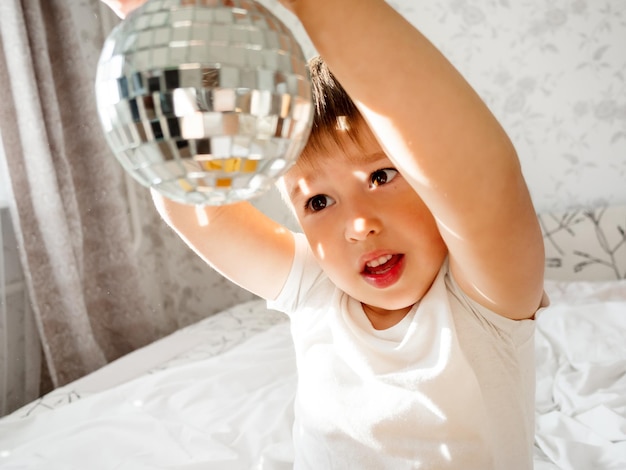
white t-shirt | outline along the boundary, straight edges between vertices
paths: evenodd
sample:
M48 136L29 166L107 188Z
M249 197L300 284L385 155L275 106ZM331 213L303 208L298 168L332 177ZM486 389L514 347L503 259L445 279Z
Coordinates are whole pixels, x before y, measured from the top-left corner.
M374 330L360 303L335 287L319 267L303 235L296 237L296 254L290 274L279 297L267 305L290 316L299 376L293 433L296 469L398 469L531 469L534 428L534 322L509 320L486 309L467 297L455 283L445 263L429 291L401 322L386 330Z

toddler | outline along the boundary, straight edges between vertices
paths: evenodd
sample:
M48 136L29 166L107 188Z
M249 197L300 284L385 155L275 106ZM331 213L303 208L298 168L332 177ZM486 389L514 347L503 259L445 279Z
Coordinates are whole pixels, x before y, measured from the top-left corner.
M165 221L208 263L232 281L268 300L268 306L289 314L299 374L294 431L295 469L531 469L534 428L534 315L543 304L543 240L513 144L487 107L443 55L422 34L382 0L283 0L283 4L299 18L321 57L310 61L316 111L313 132L299 160L282 179L280 186L303 232L294 234L246 203L204 208L200 218L195 207L174 203L153 192L155 204Z

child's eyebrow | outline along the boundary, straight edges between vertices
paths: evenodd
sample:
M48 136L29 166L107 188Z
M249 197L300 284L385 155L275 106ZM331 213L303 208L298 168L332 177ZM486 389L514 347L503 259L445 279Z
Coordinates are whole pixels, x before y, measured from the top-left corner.
M369 153L358 153L347 155L346 158L350 163L358 163L366 165L372 164L376 162L381 160L385 160L389 161L388 157L384 151L380 150L375 152Z
M377 161L385 159L386 160L388 160L388 158L384 151L380 150L382 151L372 152L374 153L364 154L360 155L359 161L361 161L364 163L373 163Z

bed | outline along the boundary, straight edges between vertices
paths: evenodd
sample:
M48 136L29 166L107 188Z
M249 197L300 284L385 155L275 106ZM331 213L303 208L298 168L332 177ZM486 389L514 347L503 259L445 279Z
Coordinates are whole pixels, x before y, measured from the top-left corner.
M292 454L291 439L292 408L296 383L296 373L288 322L282 314L267 310L264 301L254 300L234 306L134 352L77 381L56 390L0 420L0 469L133 469L229 469L291 469ZM537 372L535 462L536 470L569 469L626 469L626 205L539 215L546 245L546 290L553 302L537 319L536 352Z

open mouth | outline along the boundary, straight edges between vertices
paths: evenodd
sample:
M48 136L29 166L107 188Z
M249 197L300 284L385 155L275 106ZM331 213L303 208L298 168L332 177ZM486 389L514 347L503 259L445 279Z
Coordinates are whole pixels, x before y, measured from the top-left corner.
M379 257L366 263L363 272L370 274L381 274L389 270L401 255L394 255L388 254Z
M372 260L368 261L365 265L361 274L367 282L379 288L387 287L398 280L402 272L404 265L404 255L400 254L386 254Z

